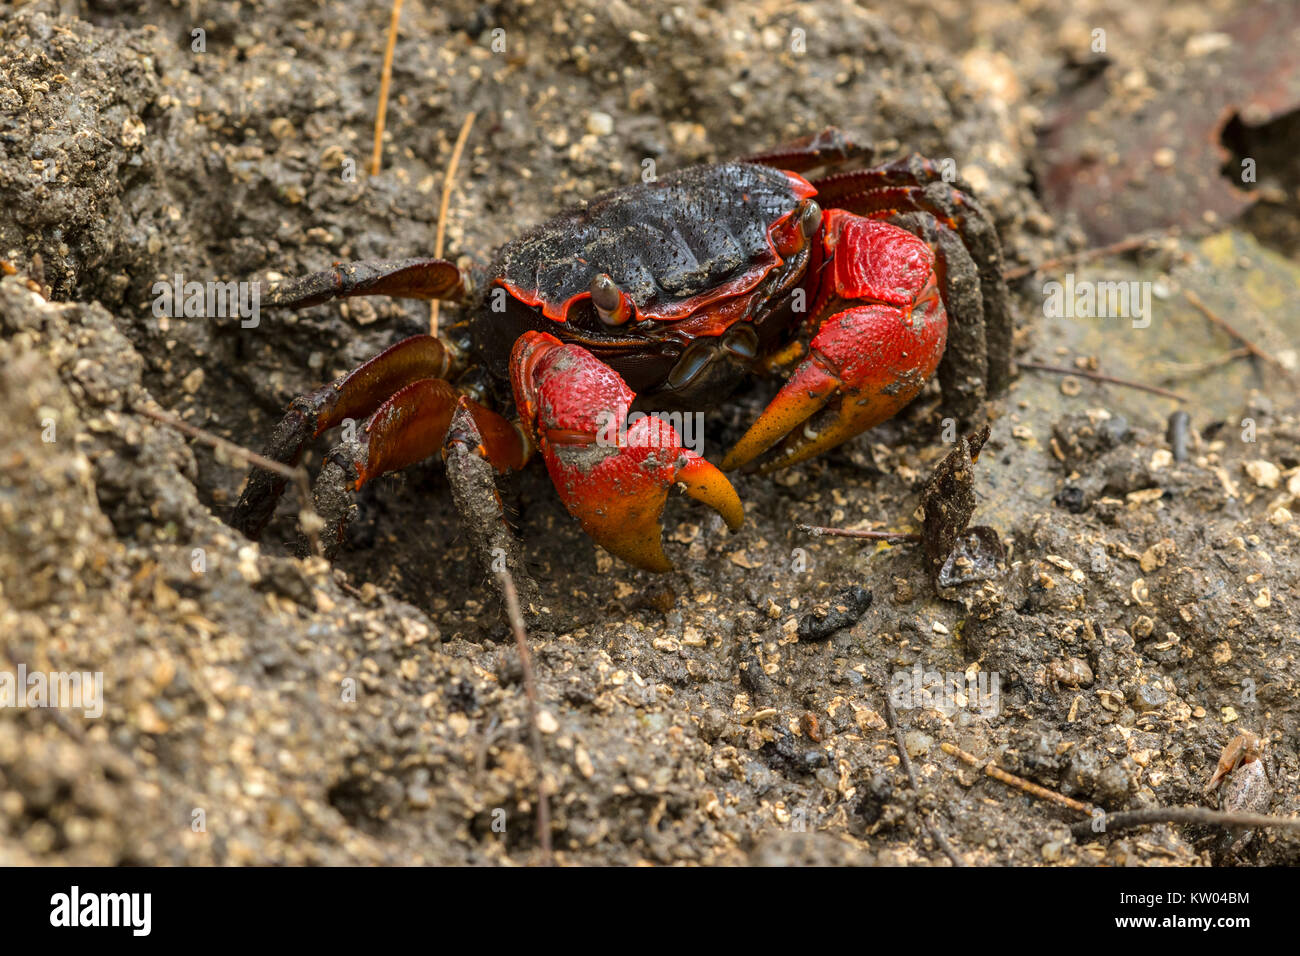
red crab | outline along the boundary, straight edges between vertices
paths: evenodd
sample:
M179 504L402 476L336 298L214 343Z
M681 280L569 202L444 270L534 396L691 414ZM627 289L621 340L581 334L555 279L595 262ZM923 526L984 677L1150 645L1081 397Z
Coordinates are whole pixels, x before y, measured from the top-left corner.
M349 489L443 451L454 411L465 408L478 429L469 444L500 472L521 467L538 451L564 504L596 542L628 563L658 572L672 568L662 549L660 515L673 485L717 510L734 531L742 522L741 501L722 471L687 447L669 420L636 416L625 437L608 441L610 421L623 425L630 412L703 409L719 403L746 375L793 366L783 387L720 464L725 471L756 463L767 471L810 458L891 417L915 397L937 369L950 409L968 419L1010 376L1011 330L996 230L962 183L947 182L936 165L920 157L809 179L800 174L848 164L869 154L834 129L734 163L697 166L598 196L500 247L491 266L467 275L440 258L350 263L280 285L268 303L299 309L340 297L372 294L467 301L471 317L461 343L424 335L403 340L339 380L294 400L265 453L280 462L295 463L308 440L348 419L367 419L357 441L338 446L327 460L343 469ZM254 468L232 521L252 538L261 533L283 488L283 477ZM516 422L489 408L507 406L511 388ZM340 538L347 508L333 511Z

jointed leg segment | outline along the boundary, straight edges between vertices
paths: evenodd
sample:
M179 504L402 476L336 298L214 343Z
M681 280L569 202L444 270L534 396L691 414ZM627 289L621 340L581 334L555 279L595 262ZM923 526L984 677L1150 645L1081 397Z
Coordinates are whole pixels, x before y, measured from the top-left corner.
M264 453L266 457L287 464L297 464L307 442L348 419L360 420L370 415L397 392L416 381L439 378L447 372L450 363L442 343L430 336L416 336L399 342L336 382L324 385L294 400L274 431ZM251 538L258 538L273 513L285 485L283 477L255 467L233 512L232 525Z

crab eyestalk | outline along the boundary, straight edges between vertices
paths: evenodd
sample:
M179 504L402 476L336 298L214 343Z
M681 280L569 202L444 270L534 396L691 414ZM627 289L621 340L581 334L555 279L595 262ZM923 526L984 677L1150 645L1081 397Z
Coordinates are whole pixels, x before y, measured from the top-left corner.
M811 240L815 235L822 222L822 211L820 205L813 200L809 199L805 203L800 219L801 230L805 239Z
M604 324L612 326L619 326L627 323L634 315L635 307L630 297L617 286L608 274L599 274L592 279L589 289L593 305L599 317Z

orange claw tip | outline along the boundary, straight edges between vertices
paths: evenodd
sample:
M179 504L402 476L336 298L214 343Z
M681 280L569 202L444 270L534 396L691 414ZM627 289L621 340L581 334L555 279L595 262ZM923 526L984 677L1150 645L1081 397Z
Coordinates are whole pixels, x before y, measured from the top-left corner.
M636 567L655 572L665 572L673 569L673 565L663 551L660 516L666 497L666 490L661 490L640 502L623 501L618 508L589 508L580 516L584 529L595 542L616 557Z
M631 529L618 533L596 538L599 544L616 557L638 568L658 573L671 571L674 567L663 551L661 539L662 529L656 521L652 527L641 529Z
M723 459L721 469L729 471L745 466L761 455L826 405L834 396L840 383L812 357L804 361L761 415Z
M712 508L722 516L730 531L737 531L743 523L744 517L743 506L739 497L728 479L719 469L703 458L694 457L677 472L676 481L684 486L686 494Z
M655 545L653 549L640 550L635 553L621 556L628 563L645 570L657 573L664 573L674 570L674 565L662 551L662 545L656 537Z
M583 527L595 542L616 557L634 566L653 572L670 572L674 566L663 550L661 516L669 486L665 484L637 496L621 498L613 507L580 506L579 512ZM681 485L689 496L711 507L719 513L733 532L743 524L743 506L731 483L716 467L704 459L691 456L677 470L671 482Z
M636 567L655 572L672 571L673 565L663 552L660 517L667 495L666 488L659 488L641 496L611 501L602 506L592 501L584 501L573 510L589 537L612 555Z
M773 452L758 470L764 474L812 458L893 416L919 393L939 365L946 342L947 318L938 297L919 300L912 311L875 303L855 306L831 316L813 338L808 355L723 462L724 470L746 465L763 453Z

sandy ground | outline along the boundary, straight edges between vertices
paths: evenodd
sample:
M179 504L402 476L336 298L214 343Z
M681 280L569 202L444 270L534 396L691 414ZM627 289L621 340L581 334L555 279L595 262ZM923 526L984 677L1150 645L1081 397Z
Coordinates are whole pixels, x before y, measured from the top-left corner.
M304 274L338 259L430 253L444 171L465 112L478 112L447 217L448 251L474 259L565 205L637 178L647 157L662 169L741 154L833 123L890 155L951 157L996 218L1010 269L1097 244L1116 220L1134 232L1170 224L1159 216L1192 209L1177 231L1146 249L1080 261L1013 280L1020 360L1095 370L1176 390L1189 401L1027 370L991 409L992 436L975 472L976 522L996 528L1010 554L999 578L936 592L917 547L808 537L798 522L914 530L922 486L946 452L937 390L857 442L773 478L738 477L747 523L736 535L693 501L670 501L666 540L679 570L661 577L625 567L596 548L562 509L540 468L503 480L502 494L546 604L530 634L558 862L948 864L926 821L967 864L1295 864L1300 837L1279 829L1230 840L1209 827L1163 825L1073 838L1080 813L1008 788L943 751L944 744L1103 811L1231 803L1283 816L1300 813L1297 697L1300 422L1294 382L1268 362L1229 354L1240 344L1190 304L1189 291L1281 363L1296 369L1295 179L1261 151L1254 209L1205 172L1206 146L1143 156L1171 176L1126 183L1125 198L1153 188L1150 221L1110 193L1062 195L1062 169L1083 158L1129 171L1129 130L1168 98L1191 103L1242 58L1230 25L1247 4L900 3L875 12L846 4L406 3L395 60L383 172L365 174L389 5L378 3L38 2L0 11L0 256L16 270L0 286L0 669L102 673L103 716L72 709L0 709L0 863L537 863L536 790L520 664L484 573L472 559L439 464L417 466L365 489L347 546L333 563L298 556L292 491L259 546L226 525L244 465L139 413L149 406L256 449L290 398L427 325L425 305L376 298L262 320L157 318L150 289L158 279L240 280ZM918 786L904 773L884 702L887 689L914 670L998 676L997 706L898 710ZM1155 296L1151 325L1045 315L1044 282L1071 272L1081 281L1146 281ZM1295 133L1282 76L1218 165ZM1201 792L1225 744L1244 729L1268 739L1264 759L1223 792ZM763 405L757 386L711 415L705 453L716 461ZM863 591L873 599L834 633L810 640L808 624ZM1178 407L1191 415L1187 456L1176 461L1165 424ZM1176 133L1197 127L1192 107L1169 120Z

